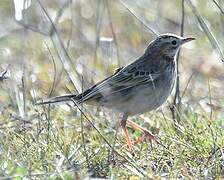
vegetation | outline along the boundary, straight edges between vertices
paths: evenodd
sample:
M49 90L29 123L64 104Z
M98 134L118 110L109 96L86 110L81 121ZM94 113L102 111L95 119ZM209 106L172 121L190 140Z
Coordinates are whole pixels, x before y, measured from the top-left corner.
M49 1L27 1L22 5L15 0L14 3L6 0L1 0L0 5L0 60L0 136L0 179L82 179L86 178L137 179L175 178L200 179L221 179L224 175L224 114L223 79L224 19L224 2L220 0L173 0L159 0L155 1L145 0L132 1L128 0L119 0L113 1L105 0ZM151 40L155 38L155 34L169 32L196 37L197 40L182 48L178 60L178 65L180 74L179 86L175 87L172 97L159 110L132 117L135 122L149 129L158 137L162 145L147 140L135 145L134 155L129 152L119 125L119 115L109 110L85 105L76 107L72 104L67 104L38 106L34 104L42 99L71 92L78 93L103 79L117 68L130 62L143 53L144 49ZM130 128L131 139L138 139L143 134Z

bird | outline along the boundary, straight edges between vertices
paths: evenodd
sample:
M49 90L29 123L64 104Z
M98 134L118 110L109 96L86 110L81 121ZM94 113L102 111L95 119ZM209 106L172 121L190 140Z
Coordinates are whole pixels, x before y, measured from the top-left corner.
M85 103L91 105L105 107L119 113L121 115L120 126L122 127L129 150L133 152L133 144L128 133L127 125L131 126L133 129L137 129L143 132L143 136L140 138L141 140L146 137L158 143L160 143L155 136L150 131L131 120L128 120L129 116L138 115L159 108L167 99L171 93L174 86L177 74L176 67L176 55L179 49L182 45L195 39L192 37L184 37L169 33L165 33L157 36L154 40L149 43L143 54L136 59L136 60L125 66L121 67L111 75L83 92L79 94L67 94L50 98L43 101L37 104L49 104L61 102L75 101L78 104Z

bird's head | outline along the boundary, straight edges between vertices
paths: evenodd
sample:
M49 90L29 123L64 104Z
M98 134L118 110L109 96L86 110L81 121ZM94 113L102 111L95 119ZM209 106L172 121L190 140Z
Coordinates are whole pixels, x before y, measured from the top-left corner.
M150 44L146 50L146 52L147 54L147 51L151 51L151 53L156 51L156 54L164 54L169 57L174 57L178 50L182 45L195 39L196 38L190 37L185 38L177 35L166 33L168 34L162 34L160 35L151 43Z

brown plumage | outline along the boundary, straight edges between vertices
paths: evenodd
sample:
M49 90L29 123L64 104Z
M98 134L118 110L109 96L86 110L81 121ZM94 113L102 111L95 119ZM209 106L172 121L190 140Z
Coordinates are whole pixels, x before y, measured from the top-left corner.
M83 103L107 107L122 114L121 125L124 131L129 148L132 150L132 146L125 123L127 123L134 128L143 131L146 136L157 141L149 131L133 122L134 121L127 120L128 116L143 113L157 108L163 104L167 99L171 92L173 87L176 75L175 56L178 50L181 45L194 39L195 38L185 38L172 34L162 34L149 44L144 53L144 54L128 65L119 69L112 75L88 89L79 95L71 94L51 98L38 104L45 104L68 101L74 100L78 103L84 102Z

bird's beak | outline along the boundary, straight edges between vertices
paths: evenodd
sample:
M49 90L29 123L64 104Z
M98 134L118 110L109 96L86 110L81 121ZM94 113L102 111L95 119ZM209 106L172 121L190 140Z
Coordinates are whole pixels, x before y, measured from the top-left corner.
M197 39L192 37L186 37L188 38L183 38L182 43L183 44L191 41Z

